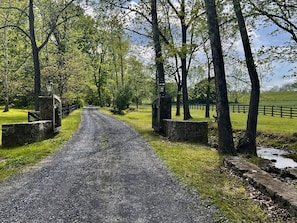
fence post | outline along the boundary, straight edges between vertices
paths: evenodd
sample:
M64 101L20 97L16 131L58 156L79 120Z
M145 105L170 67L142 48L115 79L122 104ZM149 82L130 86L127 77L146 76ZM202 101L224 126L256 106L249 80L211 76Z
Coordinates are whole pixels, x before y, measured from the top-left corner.
M290 118L292 118L292 106L290 109Z
M274 115L274 106L271 107L271 113L273 117Z
M263 114L266 115L266 106L264 104L263 110Z
M281 119L283 116L282 112L283 114L283 107L281 105L280 110L280 115Z

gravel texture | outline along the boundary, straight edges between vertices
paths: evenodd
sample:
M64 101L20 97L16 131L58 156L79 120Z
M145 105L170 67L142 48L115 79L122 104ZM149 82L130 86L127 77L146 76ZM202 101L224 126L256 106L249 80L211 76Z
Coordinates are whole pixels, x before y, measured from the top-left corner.
M153 222L183 223L190 222L214 222L214 208L206 207L197 195L189 194L185 188L179 184L164 165L156 156L148 144L127 124L102 114L95 108L90 107L82 111L82 121L78 132L62 148L28 171L13 178L0 186L0 222L105 222L109 223L116 222L138 223Z

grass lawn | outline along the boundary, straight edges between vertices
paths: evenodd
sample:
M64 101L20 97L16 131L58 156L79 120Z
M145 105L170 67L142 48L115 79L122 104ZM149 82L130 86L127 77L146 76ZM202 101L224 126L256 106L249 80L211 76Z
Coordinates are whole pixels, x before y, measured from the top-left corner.
M4 148L0 147L0 182L3 182L4 179L17 173L24 170L24 169L33 165L40 161L45 157L57 149L61 147L64 142L68 141L77 129L79 125L81 119L80 114L81 110L77 110L72 112L69 116L62 120L62 128L59 133L52 138L44 141L22 146L13 148ZM7 123L13 123L27 121L27 110L11 109L9 113L1 113L0 120L0 125ZM2 126L0 133L2 137Z
M262 92L260 96L260 104L263 105L286 106L296 107L297 103L297 92L295 91L281 91L279 92ZM240 94L238 98L238 102L241 104L249 104L249 100L250 96L249 94Z
M166 164L177 177L181 181L185 183L191 188L195 188L199 192L203 199L218 207L222 214L218 213L217 218L217 222L222 222L227 219L231 222L275 222L275 220L270 219L267 215L255 201L248 198L248 194L244 187L244 182L240 179L230 176L224 167L222 167L222 161L223 157L219 155L217 151L206 146L197 144L178 142L170 142L165 138L153 133L151 125L151 108L148 106L141 107L137 110L132 112L128 112L124 115L113 115L115 117L129 123L137 129L141 134L150 144L158 155ZM204 115L204 111L192 110L192 115L195 120L205 120ZM234 124L239 126L245 123L243 115L234 118L237 120ZM112 115L110 111L105 108L100 110L108 115ZM213 123L213 118L208 120ZM262 128L269 128L267 125ZM178 117L180 120L182 117Z
M295 132L297 132L297 119L274 117L268 115L264 115L260 114L258 117L258 123L257 130L261 132L271 133L286 134L290 134L290 135ZM232 128L235 130L244 130L246 126L247 117L247 113L234 113L230 111L230 116L232 124ZM205 119L204 116L205 111L203 110L191 109L191 114L193 118L193 120L206 120L213 123L214 119L213 118ZM172 113L172 118L175 119L180 120L183 118L182 116L178 117L174 116L174 110ZM210 112L210 117L215 114L215 110ZM216 126L216 123L211 124Z

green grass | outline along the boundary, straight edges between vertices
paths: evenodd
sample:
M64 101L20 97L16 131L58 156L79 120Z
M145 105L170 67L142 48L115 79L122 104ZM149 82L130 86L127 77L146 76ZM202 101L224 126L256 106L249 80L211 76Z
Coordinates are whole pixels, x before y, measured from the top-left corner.
M285 106L289 106L296 107L297 101L297 92L291 91L283 91L279 92L265 92L261 93L260 98L260 104L263 105ZM249 104L249 94L243 94L239 96L238 101L241 104Z
M297 119L284 118L268 116L260 115L258 117L258 123L257 130L262 132L277 133L293 133L297 131ZM234 129L245 129L247 117L247 113L243 114L244 113L231 113L231 119L232 125Z
M266 133L264 134L258 134L257 140L261 145L265 146L269 146L277 148L287 149L291 151L295 151L297 154L297 144L296 137L292 137L293 133L297 132L297 118L286 118L267 116L260 114L258 117L258 122L257 129L258 133ZM241 135L243 135L239 133L244 131L246 127L247 113L232 113L231 111L230 116L233 130L236 130L234 137ZM217 127L217 123L214 123L214 118L207 119L203 118L205 110L200 110L192 109L191 114L194 120L205 120L209 121L209 126ZM180 119L183 117L177 117L172 114L172 119ZM210 116L214 114L213 110Z
M248 198L248 194L245 190L243 180L230 176L222 166L222 158L217 151L206 146L195 144L179 142L170 142L165 138L153 133L151 125L151 107L141 107L138 111L132 112L128 112L124 115L113 115L113 116L129 123L137 129L141 134L151 145L157 154L166 164L177 177L178 179L187 184L190 188L194 187L201 195L203 199L218 207L221 212L217 216L217 222L222 222L226 218L231 222L272 222L258 204L253 200ZM203 119L204 113L201 111L193 111L192 114L195 120L199 120ZM107 114L112 115L106 108L100 110ZM211 122L213 119L209 119Z
M45 157L62 146L64 142L68 141L78 127L80 122L80 114L81 110L76 110L67 117L62 120L62 128L59 133L52 138L44 141L22 146L18 147L10 148L4 148L0 147L0 182L3 182L6 178L11 176L39 162ZM11 109L11 111L5 114L6 119L1 116L1 124L11 122L25 121L24 116L28 112L24 110Z
M295 132L297 132L297 119L274 117L270 116L266 116L261 114L258 117L258 123L257 130L261 132L273 133L284 134L284 133L291 134ZM247 114L248 113L236 113L230 112L230 116L233 130L243 130L246 128ZM211 125L215 125L217 124L213 123L214 119L212 116L215 114L215 111L210 111L210 116L211 118L206 119L205 117L204 119L205 114L205 110L203 110L191 109L191 115L193 119L198 121L201 120L205 120L209 121ZM172 119L180 120L184 117L182 115L178 117L175 116L175 108L173 108L172 111Z

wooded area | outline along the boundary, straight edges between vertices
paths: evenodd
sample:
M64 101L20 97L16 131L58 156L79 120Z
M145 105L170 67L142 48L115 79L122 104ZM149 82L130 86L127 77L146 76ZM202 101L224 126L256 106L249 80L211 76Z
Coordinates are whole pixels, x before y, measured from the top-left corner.
M95 0L84 1L76 0L30 0L26 1L2 0L0 8L0 68L1 72L0 89L0 104L5 105L4 111L9 111L9 106L24 107L35 106L35 110L39 109L38 96L47 94L45 85L50 79L54 87L54 93L60 96L65 104L90 104L113 107L119 113L133 102L137 104L151 101L154 96L159 94L159 83L166 83L166 95L173 97L176 102L176 115L181 115L180 108L182 104L184 120L191 118L188 100L196 100L199 91L207 104L215 99L217 107L220 152L234 154L235 150L232 138L232 128L229 117L228 94L245 90L251 93L246 133L238 148L242 152L255 155L256 141L255 141L261 80L272 73L271 63L275 61L296 64L297 24L297 7L294 0L270 0L266 1L244 0L179 1L167 0L142 0L136 1L114 0L101 1ZM272 38L278 38L277 34L286 33L288 37L287 41L274 45L269 43L257 49L253 45L254 30L269 29ZM293 69L290 73L282 74L288 76L294 76L297 71ZM203 80L203 91L196 87ZM209 116L209 107L206 111L206 117Z

